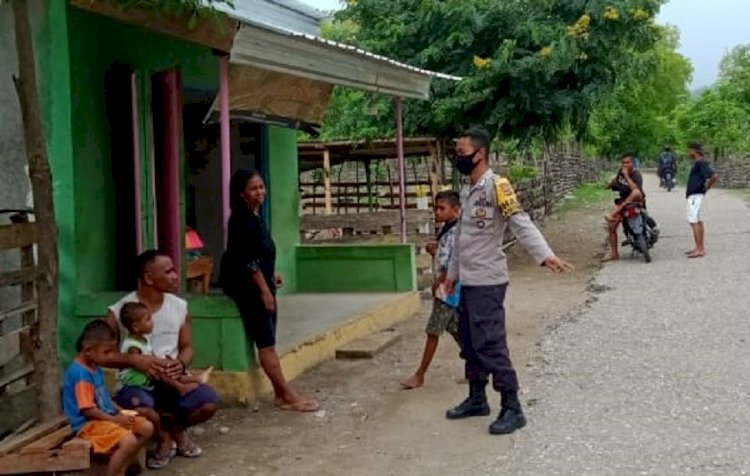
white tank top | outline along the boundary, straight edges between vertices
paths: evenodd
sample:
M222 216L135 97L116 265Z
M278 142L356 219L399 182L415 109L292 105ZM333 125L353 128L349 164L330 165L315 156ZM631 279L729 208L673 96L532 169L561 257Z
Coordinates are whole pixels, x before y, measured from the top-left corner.
M177 357L179 349L179 333L186 321L187 315L187 302L173 294L166 293L161 308L153 314L153 329L149 339L153 351L153 355L161 357L169 356L173 358ZM139 302L137 292L132 292L113 305L109 308L115 316L120 330L121 340L129 334L122 324L120 318L120 310L124 304L132 302Z

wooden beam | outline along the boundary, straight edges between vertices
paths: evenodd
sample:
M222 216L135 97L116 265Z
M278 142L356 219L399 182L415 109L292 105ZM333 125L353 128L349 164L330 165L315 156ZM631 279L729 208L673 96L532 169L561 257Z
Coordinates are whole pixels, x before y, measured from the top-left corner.
M39 269L35 266L33 267L26 267L16 271L0 273L0 287L16 286L22 284L32 282L39 276Z
M27 445L20 449L19 453L23 455L30 455L43 453L56 448L68 439L73 436L72 430L69 426L65 426Z
M5 395L0 399L0 435L5 435L16 430L21 425L27 421L38 417L38 389L32 385L13 393Z
M0 250L6 250L31 246L36 242L37 236L36 223L20 223L18 224L6 225L0 226Z
M37 310L37 304L36 300L32 301L24 302L19 305L0 312L0 323L9 318L16 315Z
M61 416L48 422L38 424L27 431L9 441L0 443L0 456L6 455L54 431L68 423L66 418Z
M323 161L324 177L325 208L325 215L332 215L331 179L330 175L331 171L330 156L330 151L327 147L324 151Z
M33 364L27 364L18 370L6 376L0 377L0 389L11 383L21 379L33 373L34 369Z
M222 14L215 18L200 19L194 28L189 28L189 17L179 17L163 14L158 14L151 10L132 7L125 9L106 1L78 0L70 0L72 6L108 17L139 27L207 46L227 53L231 50L238 27L238 23Z
M0 475L5 475L27 473L58 473L88 469L91 465L90 449L82 445L73 445L63 449L50 451L42 454L30 456L17 453L13 453L0 457Z

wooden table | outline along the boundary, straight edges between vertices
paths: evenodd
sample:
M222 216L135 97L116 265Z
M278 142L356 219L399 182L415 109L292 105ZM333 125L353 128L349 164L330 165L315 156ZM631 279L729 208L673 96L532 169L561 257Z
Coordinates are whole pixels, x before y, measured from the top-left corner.
M200 280L200 292L206 294L209 292L210 282L214 266L213 258L209 256L202 256L195 259L189 259L187 262L187 281L196 280Z

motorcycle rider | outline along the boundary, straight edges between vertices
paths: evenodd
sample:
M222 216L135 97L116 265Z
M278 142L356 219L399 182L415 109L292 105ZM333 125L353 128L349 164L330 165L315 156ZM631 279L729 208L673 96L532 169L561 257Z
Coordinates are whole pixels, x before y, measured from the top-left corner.
M673 178L676 174L677 170L677 159L670 146L666 145L661 155L659 160L658 175L660 179L660 187L666 187L666 173L671 172Z
M645 207L645 195L643 192L643 179L641 173L635 169L633 159L633 154L627 153L622 156L621 161L621 166L617 174L609 184L608 188L619 193L619 197L615 202L615 206L611 213L606 216L608 224L609 243L610 249L603 261L614 261L619 259L618 240L618 227L622 220L622 211L629 203L641 202Z

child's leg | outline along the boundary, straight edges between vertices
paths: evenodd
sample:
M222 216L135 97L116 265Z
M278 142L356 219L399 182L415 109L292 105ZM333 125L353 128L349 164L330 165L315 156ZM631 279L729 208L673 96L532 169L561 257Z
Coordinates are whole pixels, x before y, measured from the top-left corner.
M401 386L405 389L414 389L420 387L424 384L424 377L429 366L433 358L437 348L439 340L439 336L428 334L426 340L421 362L415 373L410 377L401 383Z
M116 448L110 458L106 471L106 476L124 476L129 465L133 457L135 457L140 447L139 439L132 433L130 433L121 440L120 440Z

